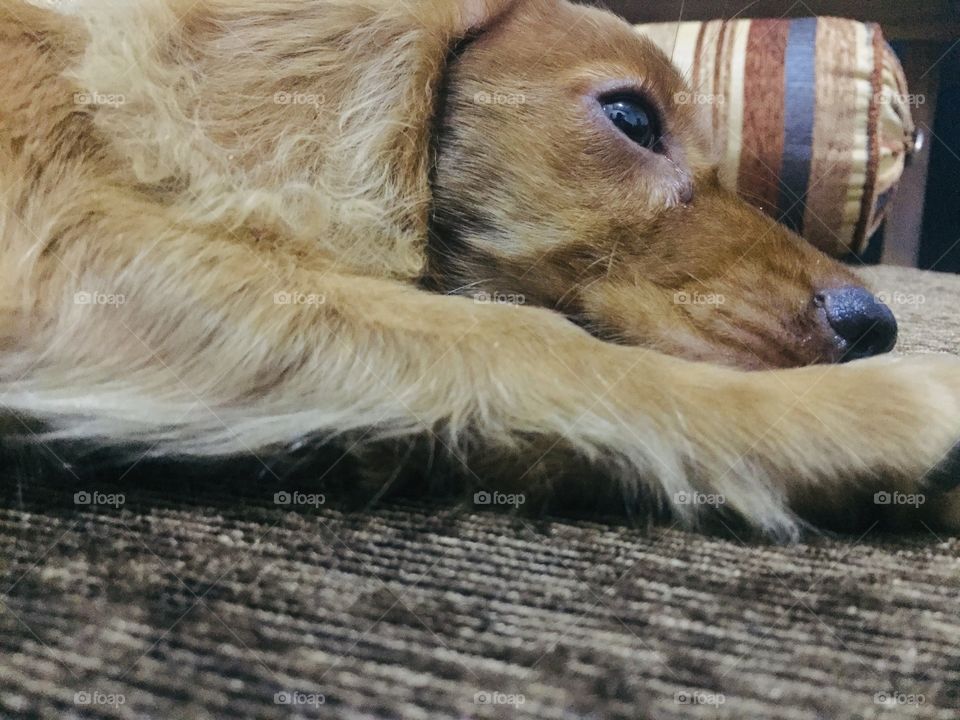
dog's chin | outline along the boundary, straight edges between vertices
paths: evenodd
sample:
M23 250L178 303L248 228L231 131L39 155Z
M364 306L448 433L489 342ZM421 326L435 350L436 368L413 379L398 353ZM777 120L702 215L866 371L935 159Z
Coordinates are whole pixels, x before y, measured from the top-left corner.
M717 359L722 364L726 364L739 369L751 371L762 370L788 369L816 365L836 364L843 361L842 355L834 350L824 351L813 355L797 352L791 349L779 347L755 348L722 348L718 354L724 359Z
M755 307L751 313L732 315L721 323L705 323L703 327L693 327L679 333L668 331L656 344L660 350L686 359L717 363L748 370L784 369L816 365L838 364L885 354L896 346L896 322L885 306L875 317L867 315L860 319L852 333L848 331L845 338L820 311L803 313L788 320L780 320L757 313ZM840 324L839 330L849 330Z
M598 338L622 344L643 346L674 357L691 361L712 363L749 371L796 368L813 365L842 363L848 360L845 343L828 335L807 334L799 336L784 332L780 337L759 338L754 334L742 329L702 330L674 328L662 334L611 333L593 332Z
M740 343L683 345L666 343L659 343L657 349L669 355L689 360L723 365L742 370L753 371L794 368L822 364L835 364L845 361L841 350L826 348L813 354L805 348L797 348L786 345L776 345L752 346L745 341Z
M815 304L792 311L773 312L754 303L727 303L723 309L686 304L682 312L665 310L661 301L658 313L633 314L628 312L584 313L571 319L595 336L608 342L645 347L674 357L749 370L783 369L840 363L889 351L892 347L875 341L867 334L862 341L852 343L842 338Z

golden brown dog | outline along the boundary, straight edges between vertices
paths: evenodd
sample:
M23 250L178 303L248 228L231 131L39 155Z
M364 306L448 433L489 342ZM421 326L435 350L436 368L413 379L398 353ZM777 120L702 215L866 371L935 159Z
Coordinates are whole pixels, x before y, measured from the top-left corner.
M702 513L690 493L725 497L725 508L767 532L793 533L797 514L842 514L865 491L928 492L949 454L960 436L960 364L953 359L869 359L847 364L814 365L884 353L895 340L895 322L850 273L718 186L708 141L692 106L675 102L686 85L662 54L609 13L556 0L148 0L135 3L92 2L70 18L14 0L0 0L0 222L3 319L0 389L9 416L52 437L147 447L153 455L221 457L349 437L352 445L431 438L490 486L526 489L536 484L604 495L614 485L632 497L642 488L689 523ZM950 508L945 495L926 507Z

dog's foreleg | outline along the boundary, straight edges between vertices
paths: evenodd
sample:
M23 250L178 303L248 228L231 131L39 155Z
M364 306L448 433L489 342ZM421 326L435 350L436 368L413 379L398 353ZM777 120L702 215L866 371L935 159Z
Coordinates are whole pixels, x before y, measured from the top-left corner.
M369 429L378 437L438 433L453 447L465 433L488 449L510 451L518 438L541 437L548 448L555 441L587 457L630 490L644 483L686 518L695 519L698 505L684 501L692 492L723 496L727 507L770 532L792 529L790 506L838 508L861 488L916 490L960 437L960 364L950 359L878 360L839 366L751 374L673 359L648 350L600 342L550 310L477 303L468 298L432 295L393 281L352 275L311 255L300 257L173 224L149 207L125 203L128 213L85 213L84 223L56 235L58 242L22 274L20 295L32 298L2 355L3 403L19 416L36 417L61 436L154 444L158 452L216 455L241 453L310 436L321 440L344 432Z

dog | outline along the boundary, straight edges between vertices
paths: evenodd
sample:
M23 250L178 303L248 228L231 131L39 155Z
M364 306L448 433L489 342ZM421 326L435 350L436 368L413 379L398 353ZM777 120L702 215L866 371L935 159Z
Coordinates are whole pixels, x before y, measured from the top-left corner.
M946 357L891 359L897 323L852 273L720 186L708 134L693 105L676 102L688 86L662 53L607 11L557 0L149 0L131 4L93 0L72 15L0 0L0 154L3 301L0 382L7 431L37 442L82 442L170 458L221 458L340 443L357 456L367 448L427 445L477 486L646 502L695 527L711 509L685 500L700 494L724 498L723 511L772 536L793 538L809 520L845 516L874 491L931 493L924 521L957 526L955 447L960 436L960 362ZM430 470L420 451L409 456L421 474Z

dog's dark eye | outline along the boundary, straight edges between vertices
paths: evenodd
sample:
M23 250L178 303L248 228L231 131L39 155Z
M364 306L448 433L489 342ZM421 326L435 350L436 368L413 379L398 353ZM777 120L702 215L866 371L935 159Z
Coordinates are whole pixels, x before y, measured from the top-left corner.
M647 102L640 98L629 96L618 96L609 98L601 99L601 104L606 115L616 127L635 143L652 151L658 151L660 147L661 135L657 115Z

